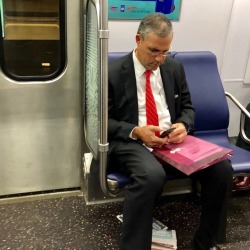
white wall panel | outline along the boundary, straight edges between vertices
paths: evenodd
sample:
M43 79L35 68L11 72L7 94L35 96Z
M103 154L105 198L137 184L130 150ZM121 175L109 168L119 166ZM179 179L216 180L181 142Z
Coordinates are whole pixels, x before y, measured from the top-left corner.
M231 82L235 80L237 81L241 80L243 82L244 77L248 60L250 48L250 0L235 0L234 3L231 18L229 25L228 35L227 37L224 57L223 60L223 66L221 72L224 82L231 81Z
M208 1L204 0L183 0L182 3L181 13L181 17L179 22L174 23L175 36L173 41L174 49L179 50L208 50L214 52L217 56L219 66L221 65L224 52L225 43L227 38L228 28L230 18L233 4L233 0L224 0L220 1L216 0L212 0Z
M224 53L224 49L227 36L229 22L231 14L231 10L233 5L233 0L220 0L222 1L214 0L182 0L181 6L180 21L173 21L174 33L174 38L172 46L173 50L208 50L213 51L217 56L220 65ZM109 23L110 36L109 43L109 51L131 51L135 46L135 36L140 21L136 20L128 20L124 21L110 20Z
M250 53L248 59L248 64L247 65L245 74L244 81L245 84L250 84Z
M245 107L250 101L250 85L244 84L244 80L248 62L250 47L250 14L250 0L234 0L234 1L229 27L222 67L221 70L221 75L223 82L225 90L233 94ZM239 110L235 107L231 101L229 101L230 115L230 119L229 134L233 136L237 135L239 130L240 115Z

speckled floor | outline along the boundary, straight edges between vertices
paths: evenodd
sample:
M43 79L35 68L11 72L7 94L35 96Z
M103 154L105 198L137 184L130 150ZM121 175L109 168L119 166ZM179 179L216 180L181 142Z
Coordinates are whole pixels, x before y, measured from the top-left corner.
M84 198L80 196L37 200L3 204L0 205L0 250L15 249L41 249L100 250L104 249L115 250L119 249L120 227L120 223L115 215L122 213L122 202L98 205L85 205ZM190 249L190 241L197 225L200 208L199 203L199 198L192 195L181 195L173 197L162 197L159 201L155 210L155 217L171 228L177 231L178 250L186 250ZM240 250L250 249L250 191L233 195L230 201L229 208L227 239L228 243L223 245L223 249Z

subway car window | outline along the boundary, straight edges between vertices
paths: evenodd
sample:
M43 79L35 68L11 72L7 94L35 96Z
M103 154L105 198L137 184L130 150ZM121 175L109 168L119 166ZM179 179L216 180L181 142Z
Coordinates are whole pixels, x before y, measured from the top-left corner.
M61 73L65 66L65 1L57 0L0 0L1 14L1 54L0 59L2 71L9 77L15 80L23 81L44 80L52 79Z
M98 24L98 19L96 7L92 1L89 1L87 9L87 16L86 39L86 55L85 66L86 72L85 87L86 95L85 93L86 101L86 136L87 142L94 156L97 157L98 153L98 133L99 123L98 119L99 115L99 89L99 74L98 76L99 66L97 59L100 53L98 53L99 49L98 30L99 29Z

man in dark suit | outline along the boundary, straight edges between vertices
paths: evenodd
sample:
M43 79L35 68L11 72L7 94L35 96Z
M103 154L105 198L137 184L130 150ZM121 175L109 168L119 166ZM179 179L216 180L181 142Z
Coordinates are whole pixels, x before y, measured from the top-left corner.
M179 143L184 140L189 130L193 128L194 120L194 110L185 77L185 73L181 64L166 56L170 48L173 36L172 23L162 14L153 14L144 18L140 23L136 37L136 48L129 54L109 65L109 109L108 134L110 145L110 160L115 161L120 170L130 176L130 184L126 187L125 194L122 233L121 250L151 250L152 222L154 205L157 198L161 193L166 177L165 167L154 157L149 148L160 147L166 143ZM201 182L202 211L199 227L195 235L193 245L194 249L220 249L216 244L218 231L221 227L220 222L225 226L227 200L231 190L232 180L232 168L230 163L226 160L212 166L193 175L192 178L197 178ZM150 82L156 105L158 116L158 125L147 124L148 118L145 94L146 70L150 70ZM171 127L176 128L167 136L161 139L157 134Z

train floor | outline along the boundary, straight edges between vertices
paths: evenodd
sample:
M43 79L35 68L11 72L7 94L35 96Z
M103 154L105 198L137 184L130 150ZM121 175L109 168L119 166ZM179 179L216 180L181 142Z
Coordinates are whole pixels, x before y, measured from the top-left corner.
M121 233L121 222L115 217L122 212L122 201L106 204L90 205L86 205L83 196L73 196L45 199L40 199L17 202L9 202L0 204L0 250L8 249L12 250L19 249L27 250L31 249L66 250L100 250L104 249L115 250L119 249L119 241ZM191 249L190 244L191 239L197 225L200 211L199 196L190 195L183 195L163 197L159 200L155 208L154 217L164 223L171 229L175 229L177 234L177 240L178 250L187 250ZM238 194L233 194L230 200L229 207L227 238L227 243L222 245L222 249L243 250L250 249L250 192L246 191Z

